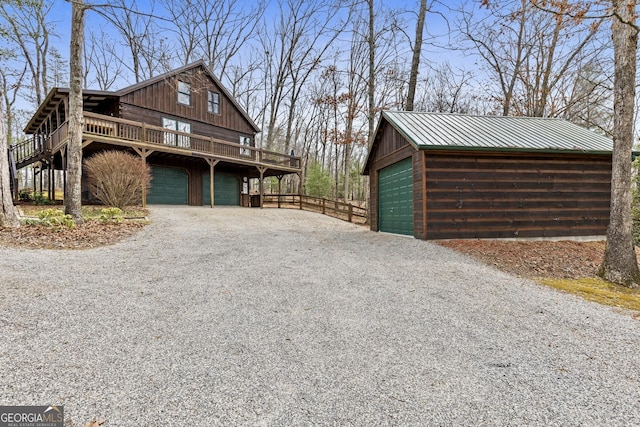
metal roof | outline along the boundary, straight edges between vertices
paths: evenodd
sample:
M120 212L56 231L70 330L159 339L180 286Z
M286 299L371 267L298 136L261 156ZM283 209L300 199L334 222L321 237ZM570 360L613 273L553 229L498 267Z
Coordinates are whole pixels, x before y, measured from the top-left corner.
M384 111L381 116L399 131L408 141L418 149L452 149L483 150L496 149L508 151L523 151L612 153L613 143L611 139L569 122L563 119L530 117L494 116L477 116L457 114L417 112Z

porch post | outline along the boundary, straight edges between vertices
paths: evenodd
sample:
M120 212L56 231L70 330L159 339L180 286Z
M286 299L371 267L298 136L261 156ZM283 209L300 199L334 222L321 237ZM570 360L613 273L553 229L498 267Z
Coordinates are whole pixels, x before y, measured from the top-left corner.
M142 158L146 165L146 159L154 150L144 148L140 148L134 147L133 148L136 152ZM147 190L146 186L143 185L141 189L141 198L142 208L146 208L147 204L146 202L147 194Z
M278 208L281 208L281 182L283 178L284 175L277 175L278 183Z
M214 209L214 203L215 185L215 181L214 177L215 167L219 162L219 160L215 160L208 158L205 159L209 165L210 169L210 207Z
M67 170L66 151L66 145L61 148L61 155L63 183L63 201L64 199L64 195L66 195L66 174Z
M49 177L50 189L50 200L54 201L56 200L55 189L55 171L53 167L53 161L54 163L53 156L49 165L49 173L50 179Z
M302 197L303 199L302 190L302 177L301 172L297 172L296 174L298 177L299 178L298 191L300 206L300 210L304 209L303 208L303 204Z
M260 206L261 210L263 208L264 190L264 182L263 184L264 178L264 172L265 172L267 168L258 166L259 167L257 167L260 173L260 189L259 187L260 193Z

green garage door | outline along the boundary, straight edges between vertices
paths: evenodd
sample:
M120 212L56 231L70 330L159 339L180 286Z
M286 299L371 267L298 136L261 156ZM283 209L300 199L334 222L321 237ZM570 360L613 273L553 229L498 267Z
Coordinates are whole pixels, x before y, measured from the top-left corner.
M174 168L152 166L152 179L150 192L147 196L147 204L161 204L184 205L188 204L188 176L185 170Z
M237 176L219 172L215 172L214 181L214 204L217 206L240 206L240 193L239 180ZM210 174L208 172L203 175L203 205L207 206L210 205Z
M378 177L379 182L378 187L378 208L379 230L398 234L413 235L413 202L412 159L408 158L380 170Z

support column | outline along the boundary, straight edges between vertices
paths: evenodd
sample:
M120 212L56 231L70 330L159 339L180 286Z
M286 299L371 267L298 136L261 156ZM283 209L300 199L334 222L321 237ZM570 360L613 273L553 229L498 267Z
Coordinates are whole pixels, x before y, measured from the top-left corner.
M259 187L260 195L260 206L261 210L263 208L264 190L264 172L268 169L265 167L258 166L257 169L259 170L260 174L260 189Z
M66 195L66 179L67 173L66 175L67 169L67 161L66 154L67 152L66 145L61 148L61 160L62 164L63 180L63 201L64 199L64 195Z
M50 180L49 178L50 186L50 200L51 200L55 202L56 198L55 189L55 176L54 161L52 157L49 167L50 167Z
M147 158L154 150L149 149L145 148L141 148L133 147L137 154L139 154L145 163L146 165L146 160ZM143 185L141 189L141 199L142 207L146 209L147 203L146 204L147 193L147 187Z
M277 204L278 208L281 208L281 182L283 178L284 175L277 175L278 183L278 199Z
M297 175L299 179L298 189L299 201L300 205L299 207L301 211L303 209L303 205L302 184L302 174L301 172L297 172L296 175Z
M205 159L209 165L210 169L210 207L214 209L214 204L215 184L215 180L214 176L215 170L215 166L221 161L216 159L216 160L208 158Z

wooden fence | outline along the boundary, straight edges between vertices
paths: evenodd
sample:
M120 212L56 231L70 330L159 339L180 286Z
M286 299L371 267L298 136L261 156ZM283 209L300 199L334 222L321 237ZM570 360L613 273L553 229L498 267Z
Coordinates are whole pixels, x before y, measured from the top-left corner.
M297 208L320 213L351 222L360 224L364 224L368 223L368 212L365 208L348 203L316 197L294 194L265 194L263 200L263 204L275 205L279 208L284 207L293 208Z

